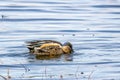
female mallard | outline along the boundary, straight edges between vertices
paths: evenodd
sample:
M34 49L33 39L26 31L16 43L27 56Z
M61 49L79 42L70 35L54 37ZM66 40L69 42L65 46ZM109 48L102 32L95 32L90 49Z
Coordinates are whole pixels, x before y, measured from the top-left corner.
M27 46L27 47L30 51L30 53L32 53L36 55L46 56L50 56L53 55L54 56L55 55L68 54L72 53L73 49L72 48L72 44L69 42L67 42L63 45L59 42L51 40L38 40L40 41L36 41L26 42Z

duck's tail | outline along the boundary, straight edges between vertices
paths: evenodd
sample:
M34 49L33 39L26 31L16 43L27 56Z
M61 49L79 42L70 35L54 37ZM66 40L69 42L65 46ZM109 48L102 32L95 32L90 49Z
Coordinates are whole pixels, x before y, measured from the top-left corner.
M33 53L34 51L34 44L33 46L31 42L25 42L26 44L27 49L28 48L30 53Z

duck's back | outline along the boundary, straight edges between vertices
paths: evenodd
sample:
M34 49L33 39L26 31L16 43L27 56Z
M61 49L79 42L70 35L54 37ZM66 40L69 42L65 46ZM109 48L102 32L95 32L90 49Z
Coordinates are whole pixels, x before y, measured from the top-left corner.
M52 43L60 45L62 45L60 42L52 40L38 40L34 41L30 41L26 42L27 47L30 51L32 54L34 51L35 46L36 47L40 47L44 45L45 47L45 44Z
M52 40L36 40L34 41L30 41L26 42L27 45L38 46L39 45L40 46L47 43L57 43L61 45L62 45L60 42Z

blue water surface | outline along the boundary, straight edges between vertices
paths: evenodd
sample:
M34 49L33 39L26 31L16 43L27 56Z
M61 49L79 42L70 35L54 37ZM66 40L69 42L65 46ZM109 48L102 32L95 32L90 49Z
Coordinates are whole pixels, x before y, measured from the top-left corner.
M11 78L11 80L120 80L120 14L120 0L0 0L0 80L5 80L9 75ZM33 40L56 40L62 43L69 41L73 44L74 52L71 57L66 56L62 56L59 58L47 59L43 59L37 60L33 55L29 54L29 52L25 45L25 41L30 41Z

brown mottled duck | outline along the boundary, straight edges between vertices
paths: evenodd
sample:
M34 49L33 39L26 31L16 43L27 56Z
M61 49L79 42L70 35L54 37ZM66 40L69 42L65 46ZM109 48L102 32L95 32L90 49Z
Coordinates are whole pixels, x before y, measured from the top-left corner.
M30 53L37 55L44 56L52 56L64 54L69 54L73 52L72 45L70 42L67 42L62 45L60 42L52 40L37 40L39 41L35 40L37 41L32 41L26 42L27 48L29 49Z

